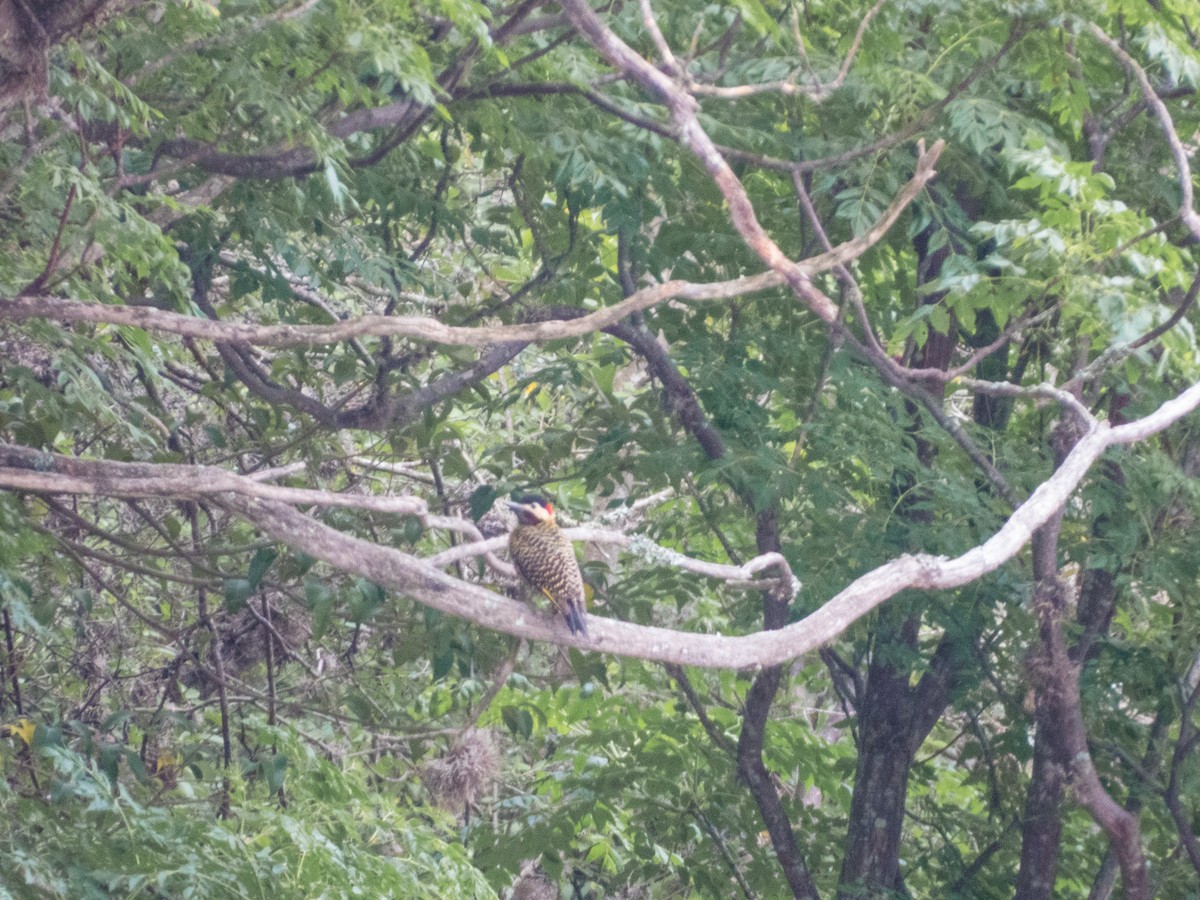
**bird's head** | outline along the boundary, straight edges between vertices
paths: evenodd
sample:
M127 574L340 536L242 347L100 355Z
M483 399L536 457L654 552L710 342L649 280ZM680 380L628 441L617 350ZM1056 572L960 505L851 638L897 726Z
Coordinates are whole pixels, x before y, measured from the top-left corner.
M550 501L543 497L536 495L527 495L514 500L507 501L508 507L514 511L520 524L525 525L534 525L547 522L553 523L555 519L553 507Z

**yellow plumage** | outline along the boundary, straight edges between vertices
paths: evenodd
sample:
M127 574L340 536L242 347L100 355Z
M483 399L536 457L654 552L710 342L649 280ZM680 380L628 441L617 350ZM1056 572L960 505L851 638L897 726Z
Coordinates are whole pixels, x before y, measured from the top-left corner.
M518 523L509 536L509 548L514 564L525 581L546 597L564 617L571 631L587 636L586 619L586 603L582 576L571 543L556 525L552 505L542 498L530 496L508 504L517 515Z

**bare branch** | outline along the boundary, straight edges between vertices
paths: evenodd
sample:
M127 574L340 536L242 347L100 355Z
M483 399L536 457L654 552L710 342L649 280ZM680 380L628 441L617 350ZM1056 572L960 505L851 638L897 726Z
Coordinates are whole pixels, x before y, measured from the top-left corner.
M299 461L268 469L259 470L246 475L250 480L261 482L274 480L303 472L307 468L307 464L302 461Z
M1086 429L1096 422L1091 413L1074 394L1067 390L1046 383L1026 386L1004 382L995 382L963 377L954 378L953 383L982 394L1006 397L1038 397L1057 402L1072 413Z
M716 747L731 756L735 756L737 751L736 745L709 717L702 702L696 693L685 670L681 666L669 664L664 666L669 676L675 679L702 726Z
M717 185L728 204L731 221L745 242L771 270L777 273L808 306L826 323L831 324L837 320L837 306L811 284L812 273L788 257L762 228L742 183L698 121L698 102L670 77L649 63L604 25L585 0L562 0L562 7L575 26L609 62L664 102L676 127L678 141L696 156ZM945 143L939 140L930 150L921 154L913 178L906 187L913 189L908 201L935 175L934 166ZM872 243L878 240L890 224L873 236Z
M758 222L756 214L742 183L698 121L699 103L683 87L641 57L607 27L584 0L563 0L562 5L576 27L610 63L664 101L676 126L679 142L699 159L726 199L732 224L749 248L807 304L810 310L829 325L838 327L838 306L812 283L811 274L804 266L788 258ZM945 144L939 140L927 152L921 141L914 176L898 194L888 212L900 212L936 173L934 167ZM1009 499L1016 500L1005 479L955 424L931 403L924 403L929 410ZM905 387L908 392L918 390L902 367L888 357L877 342L864 348L867 356L890 383ZM865 236L876 242L896 219L886 213ZM1014 25L1005 49L1015 41L1022 30ZM870 341L875 339L862 312ZM828 251L823 257L832 259L834 254ZM836 271L842 260L833 263Z
M323 507L351 507L395 515L428 517L428 507L420 498L367 496L261 484L258 475L242 476L214 466L195 465L127 463L116 469L104 463L46 454L13 445L0 444L0 465L7 474L4 483L15 489L43 493L79 494L112 497L166 497L192 499L230 492L301 505ZM53 461L53 470L44 468Z
M515 575L514 568L491 555L506 546L507 535L485 540L470 520L430 513L425 500L409 496L387 497L262 484L264 477L289 473L301 463L244 476L215 467L166 464L113 464L52 455L56 471L36 471L47 462L43 453L0 443L0 486L46 494L66 493L116 497L182 497L191 499L227 493L266 499L299 506L323 508L348 508L417 518L425 527L465 534L470 540L429 557L426 564L441 569L476 556L484 556L495 569L510 577ZM571 540L618 546L651 563L665 565L728 583L731 587L760 588L772 583L756 578L761 572L778 569L777 585L792 596L799 586L785 558L779 553L762 554L737 567L690 558L641 536L595 527L564 528L564 532Z
M906 588L940 590L962 586L1005 564L1029 542L1034 531L1058 512L1102 453L1109 447L1137 442L1161 431L1200 406L1200 383L1182 393L1143 418L1114 428L1097 422L1074 446L1054 475L1037 488L989 540L955 558L905 554L861 576L805 619L781 629L740 636L693 634L593 617L590 639L568 633L558 620L479 586L453 579L426 561L339 532L263 494L288 489L259 484L210 467L162 466L82 460L0 445L0 487L39 493L73 493L97 496L213 497L228 509L257 525L265 534L347 572L356 573L432 607L498 631L612 654L710 668L769 666L797 658L834 640L857 620ZM400 509L413 509L412 498L400 498ZM426 516L426 520L440 525L442 517Z
M678 78L683 75L683 71L674 55L659 26L649 0L639 0L639 5L642 15L642 21L662 59L665 70Z
M1197 272L1187 292L1177 308L1166 320L1130 342L1109 348L1102 353L1089 365L1064 384L1063 390L1075 391L1135 352L1139 349L1156 340L1176 326L1193 307L1200 292L1200 272Z
M1094 23L1086 23L1087 28L1095 38L1109 50L1135 78L1141 90L1144 100L1154 113L1169 145L1178 170L1178 177L1181 193L1180 216L1194 238L1200 241L1200 216L1194 208L1194 195L1188 154L1179 136L1165 104L1154 89L1144 69L1112 38Z
M898 130L866 145L861 145L827 157L796 161L767 156L725 146L717 146L721 153L728 159L783 173L809 173L820 170L835 169L853 161L878 154L912 139L932 124L947 107L967 90L974 81L991 70L1016 44L1027 31L1023 20L1015 19L1005 43L968 73L939 100L919 114L910 122Z
M826 89L831 90L841 86L844 82L854 58L863 40L865 33L871 22L881 9L886 0L877 0L874 6L866 13L859 25L851 45L835 79Z
M776 585L790 596L794 596L800 586L785 558L779 553L764 553L738 566L698 560L664 547L641 535L629 535L619 531L587 526L563 528L563 533L572 540L587 543L618 546L647 563L668 566L716 580L727 582L729 587L755 589ZM507 545L507 534L496 537L451 547L424 560L430 565L443 569L468 558L494 553ZM757 579L758 574L772 569L780 571L776 579L769 580ZM511 575L515 570L504 564L500 571Z
M27 296L0 300L0 321L24 321L35 317L67 322L88 322L124 325L216 342L282 347L319 345L368 336L410 338L451 345L486 346L499 342L544 341L584 335L620 322L625 317L671 300L694 302L732 298L789 283L827 323L836 320L836 306L811 284L811 277L859 257L882 238L934 174L933 167L943 144L939 143L919 158L915 174L873 225L862 234L822 254L797 263L787 259L757 223L742 186L714 148L713 153L727 175L723 190L730 190L750 217L742 222L762 237L760 244L771 271L721 282L703 284L674 280L646 288L609 307L569 320L550 320L522 325L501 325L475 328L447 325L432 317L368 315L324 326L266 325L220 321L141 306L136 307L86 303L47 296Z
M1014 507L1019 504L1019 499L1007 481L987 456L967 434L960 424L944 411L941 398L933 395L917 382L922 376L916 373L933 372L944 378L944 374L940 368L906 369L890 357L876 336L864 303L860 287L847 266L839 265L834 268L865 335L865 345L849 335L845 335L852 345L868 359L887 382L922 404L933 419L950 435L985 474L1003 497ZM823 246L830 247L830 242L805 186L803 177L797 173L793 175L793 186L806 216Z

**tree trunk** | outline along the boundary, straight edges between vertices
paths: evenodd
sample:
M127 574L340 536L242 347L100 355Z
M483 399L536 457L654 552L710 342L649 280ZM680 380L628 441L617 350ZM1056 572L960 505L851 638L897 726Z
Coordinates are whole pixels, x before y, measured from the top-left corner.
M839 882L839 898L863 898L903 891L900 870L900 844L906 804L908 771L917 748L936 722L946 702L945 686L955 676L943 665L937 677L914 688L911 684L911 666L896 663L914 654L922 611L902 608L904 601L899 597L880 612L864 693L858 705L859 735L858 755L848 834ZM930 252L930 239L938 227L932 224L913 239L918 258L917 282L922 285L936 278L952 250L949 242ZM957 343L957 332L953 326L945 336L932 331L912 362L916 367L947 369ZM920 464L930 469L936 460L936 447L920 438L918 410L910 405ZM915 502L900 502L900 514L915 525L929 526L930 510ZM916 500L919 492L911 490L912 472L897 471L898 496ZM939 303L944 294L928 294L923 301L927 304ZM914 700L920 694L927 708L917 711ZM928 386L940 393L940 385Z
M1021 856L1015 896L1024 900L1048 900L1052 895L1056 876L1061 827L1060 811L1064 797L1066 773L1054 759L1042 722L1039 721L1035 742L1032 776L1028 788L1023 819Z
M909 685L909 672L880 661L892 654L877 652L870 666L865 694L859 710L860 731L858 757L847 841L839 883L839 897L847 899L878 896L884 892L900 891L899 850L906 799L908 771L912 760L912 690ZM886 637L877 637L877 648L892 647L904 642L902 635L913 634L919 619L910 615L896 628L880 628L888 632Z

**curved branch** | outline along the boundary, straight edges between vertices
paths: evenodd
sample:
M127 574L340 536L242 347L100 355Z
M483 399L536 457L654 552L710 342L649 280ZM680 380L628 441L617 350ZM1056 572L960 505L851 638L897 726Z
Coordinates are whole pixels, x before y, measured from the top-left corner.
M743 240L771 270L777 273L808 306L827 324L835 323L839 314L836 305L810 283L812 273L786 255L761 226L744 187L718 148L698 121L699 103L679 83L644 59L607 27L584 0L562 0L561 5L577 29L613 66L633 79L665 104L676 127L679 143L693 153L712 178L728 204L730 219ZM921 152L913 178L906 187L915 187L912 197L936 174L934 167L945 143L939 140L927 151ZM879 240L883 232L878 232L871 241Z
M994 382L960 376L951 381L952 385L960 386L980 394L1003 397L1029 397L1040 398L1056 402L1072 413L1084 429L1090 427L1097 420L1071 391L1045 383L1030 385L1021 385L1008 382Z
M778 273L821 319L831 324L837 319L837 307L824 296L810 289L810 274L805 272L778 247L761 226L743 185L699 123L697 101L672 79L649 63L604 25L588 4L582 0L563 0L562 5L575 26L610 63L631 77L665 103L676 126L680 143L695 155L714 180L729 206L731 221L745 242L769 268ZM918 162L917 177L921 186L934 176L933 166L943 146L940 142Z
M53 455L0 443L0 486L46 494L86 494L111 497L181 497L189 499L231 493L304 507L361 509L370 512L415 517L427 528L463 533L470 542L456 545L425 559L423 563L441 570L469 558L484 556L505 575L515 575L513 568L490 557L507 544L507 535L484 540L476 525L465 519L431 513L425 499L409 496L377 496L263 484L265 472L242 475L216 467L198 465L115 463ZM793 596L799 586L786 559L779 552L764 553L736 566L693 559L644 537L598 527L585 526L562 529L570 540L618 546L649 563L668 566L741 587L761 588L776 581L783 592ZM758 575L775 568L780 574L771 581L759 580Z
M882 238L934 174L933 167L942 148L941 141L919 158L914 175L873 225L863 233L819 255L797 262L787 259L754 220L753 225L773 249L764 260L774 267L766 272L725 281L704 284L675 280L648 287L609 307L569 320L547 320L528 324L476 327L450 326L432 317L367 315L328 325L264 325L230 322L195 316L190 316L146 306L120 306L81 302L44 295L0 299L0 320L19 322L34 318L122 325L216 342L285 348L333 343L359 337L403 337L450 345L482 346L503 343L546 341L585 335L620 322L624 318L670 300L693 302L727 299L776 287L786 282L802 284L804 298L829 323L836 318L836 306L810 284L813 276L858 258ZM754 214L740 183L722 159L722 165L734 183L725 186L739 196L752 221ZM823 315L833 309L833 319Z
M365 315L328 325L266 325L201 318L145 306L113 306L46 296L27 296L0 301L0 320L19 322L41 317L64 322L87 322L127 326L209 341L281 348L330 344L361 337L402 337L446 345L484 346L496 343L546 341L585 335L614 324L629 315L671 300L698 301L726 299L779 286L783 280L771 272L703 285L674 279L645 289L616 304L577 318L549 320L527 324L468 327L447 325L433 317Z
M628 316L672 300L691 302L727 299L776 287L787 279L784 273L774 270L721 282L701 283L673 280L646 288L613 305L570 320L555 319L526 324L477 327L451 326L431 317L367 315L328 325L263 325L207 319L144 306L118 306L83 302L43 295L0 299L0 321L24 321L35 318L121 325L216 342L239 343L282 348L328 344L360 337L404 337L449 345L484 346L497 343L546 341L585 335L617 323ZM934 174L932 168L941 144L922 157L913 178L898 192L896 198L867 231L826 252L797 263L786 261L805 280L857 258L879 241Z
M1176 326L1194 306L1200 291L1200 271L1198 271L1182 300L1174 311L1165 321L1129 342L1112 347L1103 352L1089 365L1064 384L1062 389L1069 392L1074 392L1143 347L1161 337Z
M1171 153L1178 170L1178 179L1181 192L1180 216L1194 238L1200 241L1200 216L1194 208L1194 195L1188 153L1181 140L1165 104L1152 85L1144 69L1111 37L1093 22L1085 25L1095 39L1105 46L1133 76L1137 82L1146 103L1152 110L1170 147Z
M783 628L742 636L693 634L595 617L589 623L592 639L568 633L558 620L479 586L456 580L423 560L339 532L263 494L271 490L294 490L238 480L229 473L209 467L161 466L81 460L0 445L0 487L42 493L74 493L98 496L209 497L259 527L265 534L341 569L367 578L429 606L498 631L616 655L711 668L741 668L772 665L791 660L831 642L856 621L906 588L937 590L958 587L1000 567L1027 545L1036 529L1056 515L1106 448L1140 441L1163 430L1200 406L1200 387L1198 383L1144 418L1114 428L1098 422L1078 442L1052 476L1036 489L989 540L955 558L905 554L861 576L805 619ZM128 477L140 470L151 478Z
M864 333L864 340L860 342L847 334L846 339L873 364L884 380L923 405L932 418L956 441L977 467L981 469L1006 501L1015 508L1020 500L1000 471L969 436L959 423L945 412L939 399L918 383L917 370L903 368L890 357L878 340L863 301L861 289L853 275L845 265L837 265L834 270L840 281ZM815 233L823 246L830 247L830 241L812 202L802 177L797 174L792 176L794 190ZM945 375L939 367L918 370Z
M800 587L786 559L778 552L763 553L740 565L730 565L699 560L662 546L641 535L628 535L619 531L587 526L562 528L563 532L570 540L586 543L617 546L650 564L667 566L716 580L725 581L729 587L760 589L777 585L785 595L794 596ZM426 564L443 569L469 558L488 555L507 546L508 535L501 535L494 538L456 545L425 559ZM758 579L758 574L772 569L778 570L778 577L768 580ZM504 566L502 570L507 575L516 574L510 566Z
M453 396L497 371L512 360L527 346L527 342L509 342L487 347L476 362L464 369L439 376L422 387L399 396L384 397L361 408L337 413L333 418L333 428L360 428L370 430L380 430L406 426L418 417L424 410L437 403Z

